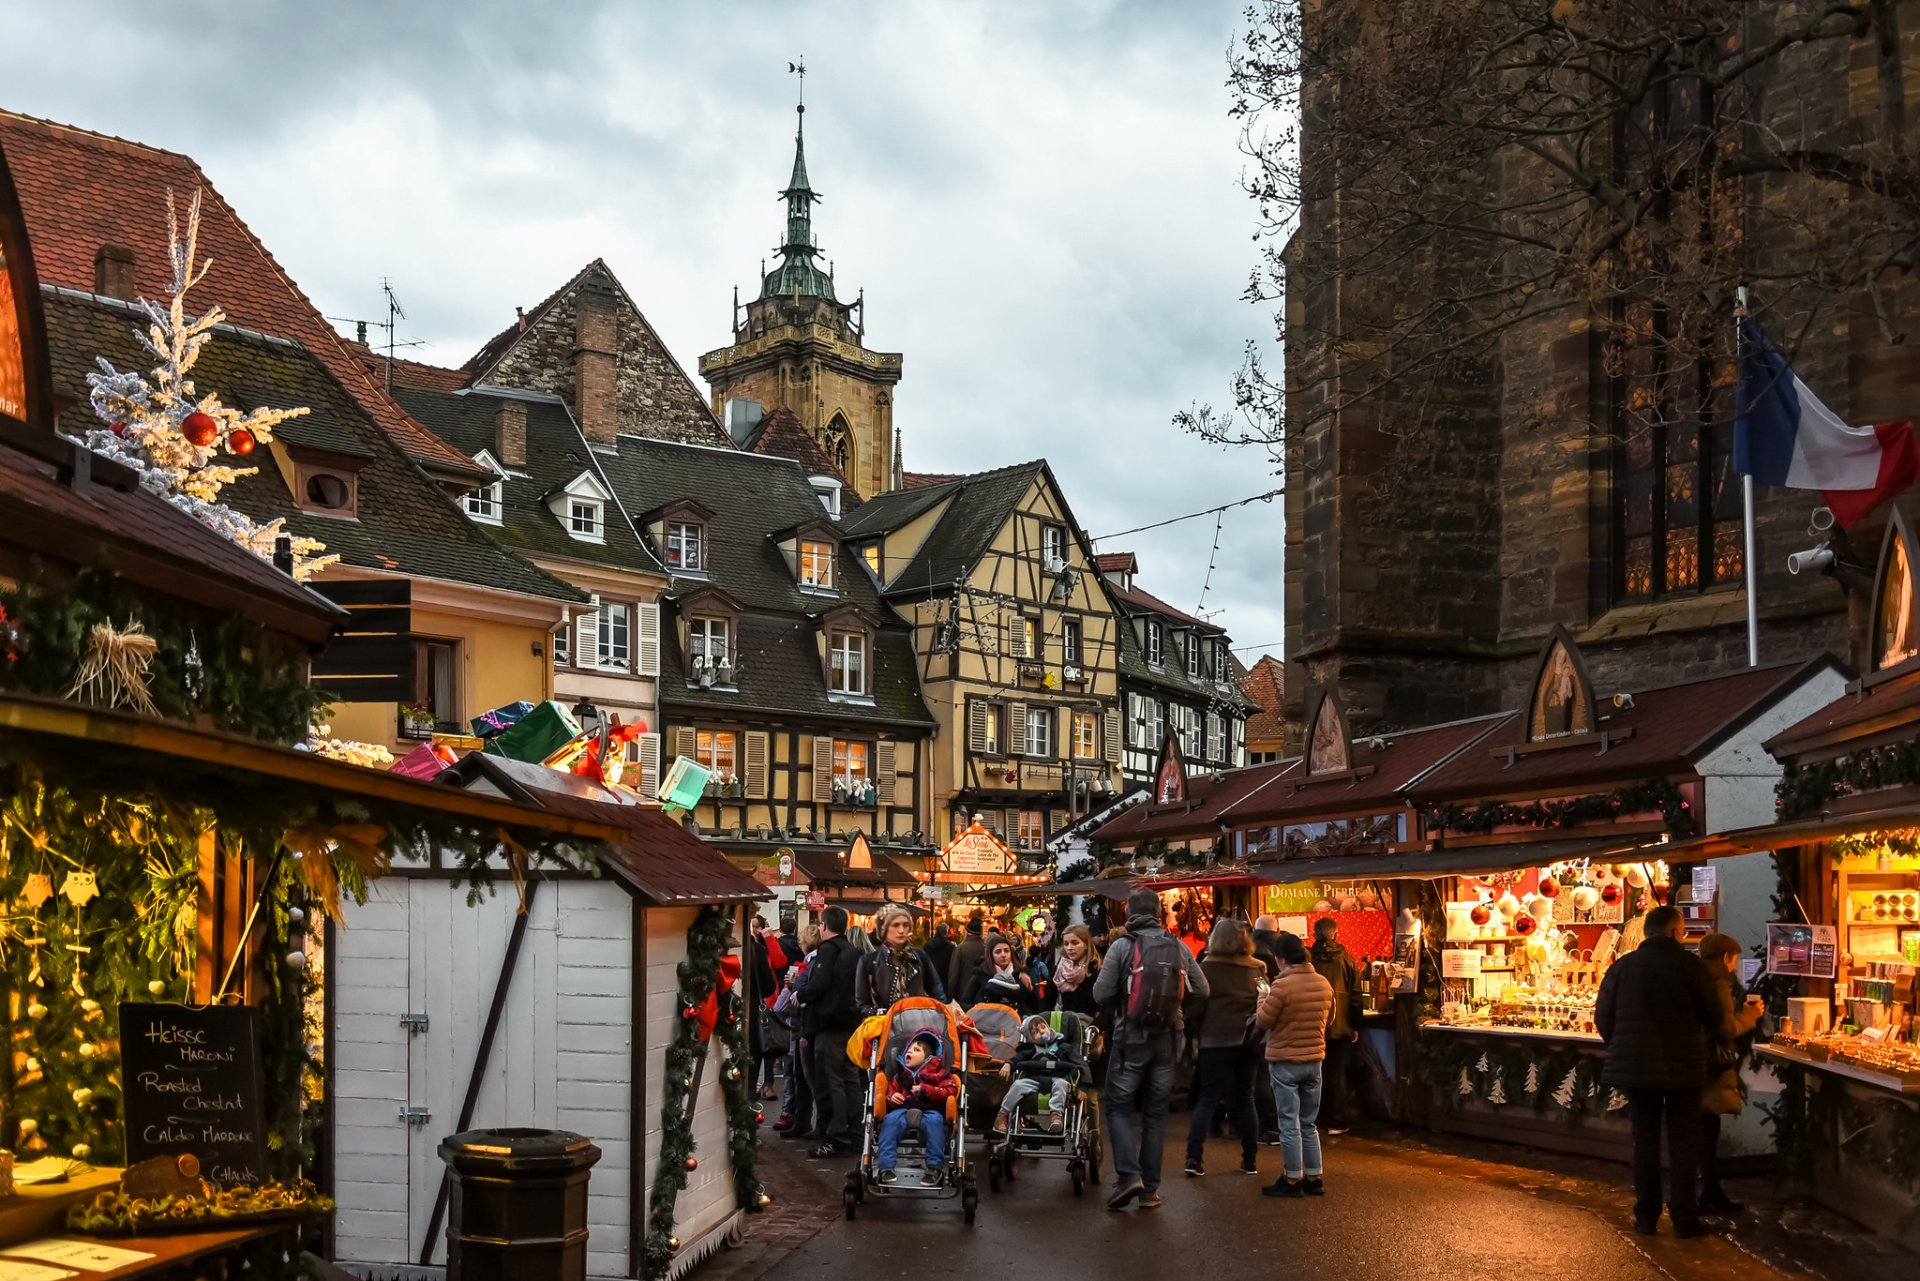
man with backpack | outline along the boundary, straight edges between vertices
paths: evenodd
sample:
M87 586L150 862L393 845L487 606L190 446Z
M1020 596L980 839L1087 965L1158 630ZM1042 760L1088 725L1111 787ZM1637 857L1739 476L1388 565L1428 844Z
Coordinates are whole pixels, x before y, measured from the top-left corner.
M1208 982L1191 952L1162 926L1159 896L1150 889L1134 889L1127 898L1127 934L1109 947L1093 989L1096 1003L1114 1009L1114 1025L1103 1102L1109 1124L1116 1188L1107 1203L1109 1209L1122 1209L1137 1199L1142 1208L1158 1208L1164 1130L1171 1097L1175 1060L1183 1038L1182 1006L1189 993L1202 998L1208 996ZM1136 1138L1134 1116L1136 1107L1144 1115Z

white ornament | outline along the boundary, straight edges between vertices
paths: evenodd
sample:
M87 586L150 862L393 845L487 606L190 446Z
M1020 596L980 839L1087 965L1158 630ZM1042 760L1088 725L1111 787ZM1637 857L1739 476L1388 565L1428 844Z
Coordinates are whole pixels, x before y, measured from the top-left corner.
M295 971L303 971L308 963L304 952L296 950L288 953L285 958L286 966Z
M85 1087L79 1087L72 1092L73 1102L79 1106L85 1106L93 1099L93 1091Z
M1495 906L1499 913L1508 920L1512 920L1521 910L1521 903L1510 893L1505 893L1496 901Z
M97 1052L97 1046L89 1042L82 1041L77 1048L79 1054L84 1058L89 1058L94 1056Z
M38 1129L37 1119L29 1118L24 1118L19 1121L19 1132L22 1138L33 1135Z
M150 994L158 996L164 994L166 987L164 982L158 979L149 981L147 987Z
M1599 892L1595 887L1588 885L1581 885L1574 888L1571 893L1571 900L1575 908L1582 912L1591 911L1599 902Z
M73 1157L83 1160L90 1156L91 1149L89 1145L83 1142L75 1144L71 1150Z
M48 1008L37 1001L29 1004L27 1008L27 1012L30 1018L37 1020L43 1018L48 1013Z
M1645 888L1649 883L1649 878L1645 867L1640 864L1628 864L1625 869L1624 878L1628 884L1636 888Z
M31 1073L40 1071L41 1064L37 1057L27 1057L25 1064L26 1070Z

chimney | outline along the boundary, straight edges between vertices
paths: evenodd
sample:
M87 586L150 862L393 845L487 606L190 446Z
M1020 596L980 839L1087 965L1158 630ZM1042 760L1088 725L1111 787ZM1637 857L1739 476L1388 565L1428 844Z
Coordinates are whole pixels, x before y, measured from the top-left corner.
M526 329L526 315L523 307L516 306L517 326L518 330L522 332Z
M613 446L617 442L618 414L615 380L617 341L617 319L612 298L605 294L584 291L577 296L575 313L574 388L574 413L588 442Z
M131 302L136 297L136 255L132 249L116 245L102 245L96 252L94 264L94 294Z
M527 405L525 401L514 399L500 399L497 404L496 421L495 456L502 465L509 467L525 466L527 459Z

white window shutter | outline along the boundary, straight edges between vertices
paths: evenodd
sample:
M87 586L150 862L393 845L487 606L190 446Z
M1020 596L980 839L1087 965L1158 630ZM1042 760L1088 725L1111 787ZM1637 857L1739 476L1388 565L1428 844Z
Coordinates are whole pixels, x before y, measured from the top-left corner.
M661 748L660 733L648 732L638 736L640 779L640 789L642 796L650 800L657 798L661 774L660 762Z
M763 731L748 731L745 737L745 778L746 794L749 799L766 799L768 795L770 742L770 735Z
M697 748L697 731L691 727L678 727L673 731L672 744L672 754L677 757L695 758Z
M636 607L637 613L636 634L634 640L637 658L635 672L642 676L657 676L659 672L661 608L657 602L640 602Z
M976 754L984 754L987 750L987 723L988 715L986 703L979 699L970 699L967 704L968 750Z
M1123 714L1118 707L1106 710L1104 718L1104 759L1110 763L1120 762L1123 746Z
M598 623L598 612L580 614L576 621L573 651L574 666L590 669L599 666Z

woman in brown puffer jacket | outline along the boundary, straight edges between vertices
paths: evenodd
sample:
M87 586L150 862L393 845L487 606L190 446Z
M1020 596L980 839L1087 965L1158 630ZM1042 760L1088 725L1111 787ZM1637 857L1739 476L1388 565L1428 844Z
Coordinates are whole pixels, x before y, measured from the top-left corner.
M1736 1115L1744 1108L1745 1096L1738 1066L1748 1038L1764 1010L1760 999L1740 992L1736 975L1741 948L1736 938L1715 932L1702 939L1698 953L1713 978L1721 1008L1721 1024L1711 1046L1712 1075L1702 1097L1701 1175L1700 1211L1710 1214L1733 1215L1743 1207L1729 1199L1720 1183L1717 1171L1717 1150L1722 1116Z
M1262 1189L1265 1196L1288 1197L1323 1194L1321 1152L1316 1123L1319 1107L1326 1032L1333 1016L1333 993L1330 983L1313 969L1300 937L1282 932L1275 948L1282 967L1256 1010L1255 1022L1268 1032L1265 1054L1278 1114L1284 1170L1282 1178Z

